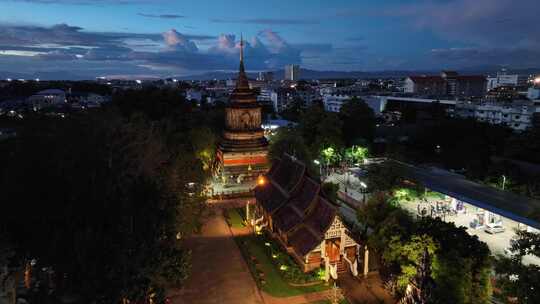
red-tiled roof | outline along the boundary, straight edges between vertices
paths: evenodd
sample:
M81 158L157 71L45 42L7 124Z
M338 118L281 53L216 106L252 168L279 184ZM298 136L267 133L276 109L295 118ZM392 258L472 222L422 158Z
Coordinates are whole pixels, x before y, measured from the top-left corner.
M445 80L443 77L439 76L409 76L409 77L413 82L417 83L436 82L445 82Z
M288 198L288 196L279 189L274 183L270 182L263 187L255 187L255 196L257 200L268 213L272 213L284 205Z
M303 256L318 246L323 239L326 232L331 225L337 213L337 208L320 193L320 184L308 176L305 169L305 165L285 154L279 162L275 162L267 177L271 180L268 184L255 188L255 194L258 202L272 218L274 227L287 234L287 238L298 255Z

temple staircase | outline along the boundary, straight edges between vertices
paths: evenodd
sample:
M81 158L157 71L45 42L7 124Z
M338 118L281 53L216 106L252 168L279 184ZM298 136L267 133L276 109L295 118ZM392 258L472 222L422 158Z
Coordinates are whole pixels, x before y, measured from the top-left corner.
M331 265L336 266L337 266L337 271L338 275L344 273L348 272L348 266L344 260L342 259L338 261L336 261L330 262Z

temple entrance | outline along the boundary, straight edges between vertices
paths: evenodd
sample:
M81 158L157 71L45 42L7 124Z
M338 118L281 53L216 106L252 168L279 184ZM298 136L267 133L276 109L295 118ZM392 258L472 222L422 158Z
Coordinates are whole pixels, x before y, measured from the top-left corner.
M330 262L338 262L341 260L340 249L340 238L335 238L337 239L327 239L326 242L326 248L325 246L326 255L329 259Z
M356 250L356 246L352 246L354 247L346 247L345 249L345 253L347 257L350 261L354 261L356 258L357 253Z

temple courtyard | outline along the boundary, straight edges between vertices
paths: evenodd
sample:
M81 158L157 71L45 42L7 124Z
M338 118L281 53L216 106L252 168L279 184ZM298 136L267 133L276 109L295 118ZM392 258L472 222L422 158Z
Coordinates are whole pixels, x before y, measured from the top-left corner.
M214 200L209 202L210 208L204 219L205 223L200 234L194 236L187 240L187 244L192 250L193 272L183 288L175 290L170 290L168 295L170 302L175 304L194 303L211 304L215 303L234 304L252 303L277 304L330 303L328 299L332 292L331 288L318 291L314 289L304 293L295 292L289 296L274 296L264 291L259 289L237 244L235 238L251 235L252 231L246 227L240 228L228 225L225 215L229 209L243 207L248 199L234 199L232 200ZM347 297L340 303L391 303L395 302L384 290L377 274L371 272L367 279L345 276L338 282L342 293Z

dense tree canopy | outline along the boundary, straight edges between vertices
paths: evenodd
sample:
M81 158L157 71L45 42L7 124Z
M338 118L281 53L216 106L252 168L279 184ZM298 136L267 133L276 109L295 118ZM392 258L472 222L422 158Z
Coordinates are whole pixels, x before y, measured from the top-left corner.
M475 237L471 236L462 228L457 228L454 224L444 222L439 219L423 218L418 221L414 220L406 211L389 203L390 197L383 193L376 193L359 211L358 216L360 221L366 224L364 234L368 241L369 246L377 252L382 258L383 266L382 273L388 275L391 281L395 282L398 293L402 293L411 280L416 276L420 256L426 248L432 257L431 271L434 282L433 297L437 299L436 303L488 303L491 295L490 274L491 265L490 252L486 244L482 243Z
M62 119L43 117L28 119L18 132L18 138L2 142L0 162L0 187L3 191L3 203L0 212L0 224L14 242L17 256L22 260L37 257L40 267L52 267L56 274L58 297L63 291L75 294L85 302L118 303L122 299L141 300L153 294L158 301L169 284L179 284L189 275L190 251L183 247L183 239L200 228L200 219L204 208L202 188L209 175L208 165L212 160L214 137L212 120L204 116L209 110L193 108L171 93L144 91L137 94L128 92L117 97L110 107Z
M366 142L372 142L374 137L376 121L374 112L363 100L356 98L352 98L352 99L344 103L341 108L339 114L339 119L343 122L342 131L345 145L362 144Z

